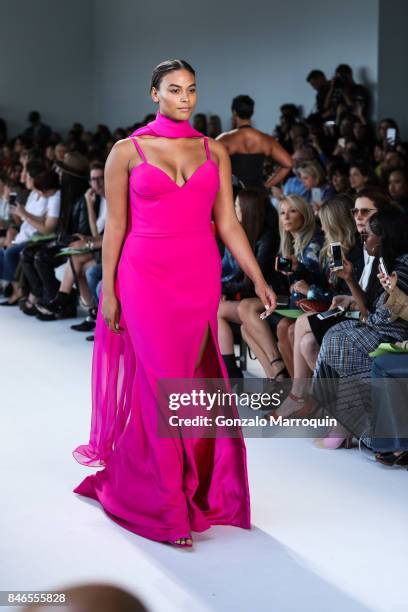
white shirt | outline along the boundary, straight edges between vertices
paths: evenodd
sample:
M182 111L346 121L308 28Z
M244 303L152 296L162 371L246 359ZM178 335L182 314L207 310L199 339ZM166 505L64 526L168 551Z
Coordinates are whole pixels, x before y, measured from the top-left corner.
M369 255L364 247L364 263L365 263L363 271L359 281L359 285L364 292L367 288L370 277L375 256Z
M36 216L43 216L47 210L47 198L41 196L34 190L32 190L29 195L26 202L25 209L28 212ZM18 233L14 240L15 243L21 243L30 240L31 236L38 230L26 219L21 225Z
M52 218L58 218L60 214L61 198L61 191L57 190L53 195L47 198L47 209L46 216Z
M0 218L1 220L5 220L9 219L9 208L8 201L4 198L0 197Z
M106 199L102 196L101 195L98 217L96 221L96 226L98 233L98 234L102 234L103 230L104 231L106 219L107 209L107 204Z

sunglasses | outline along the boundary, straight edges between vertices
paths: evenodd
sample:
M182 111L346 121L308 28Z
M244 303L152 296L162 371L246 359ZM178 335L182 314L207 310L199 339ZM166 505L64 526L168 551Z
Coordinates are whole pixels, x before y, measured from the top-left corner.
M359 214L364 217L368 216L372 211L376 212L376 209L374 208L354 208L352 209L351 210L351 214L355 217Z

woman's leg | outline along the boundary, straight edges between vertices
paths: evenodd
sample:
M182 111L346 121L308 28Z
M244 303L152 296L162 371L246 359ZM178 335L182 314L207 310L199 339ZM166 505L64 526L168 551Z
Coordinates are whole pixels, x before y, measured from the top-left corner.
M10 282L12 285L12 293L7 301L10 303L15 302L20 297L22 293L18 283L15 279L15 275L18 264L19 264L21 251L27 246L27 242L23 242L8 247L3 253L3 279Z
M218 317L218 339L221 353L223 357L228 373L231 378L242 378L242 372L237 364L234 352L234 339L233 332L230 325L230 322L241 323L238 311L239 301L224 300L220 300L217 317Z
M78 287L80 294L84 301L89 306L94 306L93 298L84 273L84 266L88 263L93 261L93 258L91 254L85 254L83 255L76 255L71 257L72 265L68 262L64 270L63 278L59 290L60 292L70 294L72 290L75 280L74 274L72 268L73 267L76 273L79 287Z
M240 301L238 309L239 315L242 322L241 331L242 336L261 364L264 370L266 377L270 378L279 377L279 373L282 373L283 361L280 354L274 337L268 322L259 318L259 314L264 310L264 306L258 298L251 298Z
M281 319L278 324L277 329L278 346L287 369L292 378L294 375L294 365L293 361L294 345L294 334L295 320L286 317Z
M97 264L94 259L90 264L86 266L85 273L86 279L90 290L96 305L99 301L99 297L97 293L97 287L102 278L102 265L98 263Z
M308 362L305 357L305 353L310 360L313 355L318 355L319 349L312 332L309 321L309 315L304 314L298 318L294 326L293 375L293 382L290 396L285 400L276 412L276 415L285 417L290 415L302 408L307 397L309 389L309 382L312 372Z

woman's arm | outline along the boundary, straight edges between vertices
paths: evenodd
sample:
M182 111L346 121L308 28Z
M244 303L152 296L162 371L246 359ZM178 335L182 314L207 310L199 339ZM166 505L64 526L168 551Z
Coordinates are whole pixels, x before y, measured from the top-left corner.
M85 194L85 198L87 209L89 226L91 231L91 236L96 237L98 236L98 232L96 223L97 219L95 210L96 196L95 192L90 187Z
M127 226L129 160L132 154L131 143L126 140L120 140L115 143L110 152L106 162L104 174L107 205L107 215L102 245L102 260L103 276L102 280L103 302L103 316L110 329L117 332L116 326L119 322L119 306L115 291L116 270Z
M10 207L10 212L11 212L19 217L24 221L25 220L29 222L37 231L44 235L53 232L57 225L58 221L58 217L50 217L45 215L39 216L33 214L25 210L25 208L21 203L16 203L16 205Z
M359 310L363 318L368 317L369 311L366 305L366 296L364 292L361 288L359 284L356 280L353 273L353 267L350 261L343 259L343 270L336 272L337 276L342 279L346 282L349 289L354 302L356 303L356 307L352 310Z
M265 186L268 188L275 186L283 181L292 169L293 165L293 160L287 151L273 138L269 136L270 147L269 156L280 166L276 172L265 181Z
M230 158L227 151L222 143L211 140L211 149L219 160L219 166L220 186L213 209L215 226L218 234L237 262L242 270L254 283L256 293L264 305L269 305L273 310L276 306L276 295L267 284L244 231L236 216L233 200Z

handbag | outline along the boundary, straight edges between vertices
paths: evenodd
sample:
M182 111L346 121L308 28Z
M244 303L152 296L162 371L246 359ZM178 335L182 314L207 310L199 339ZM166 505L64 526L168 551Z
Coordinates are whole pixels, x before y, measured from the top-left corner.
M318 313L327 311L329 307L328 303L318 300L313 300L304 298L297 301L296 304L298 307L306 313Z

